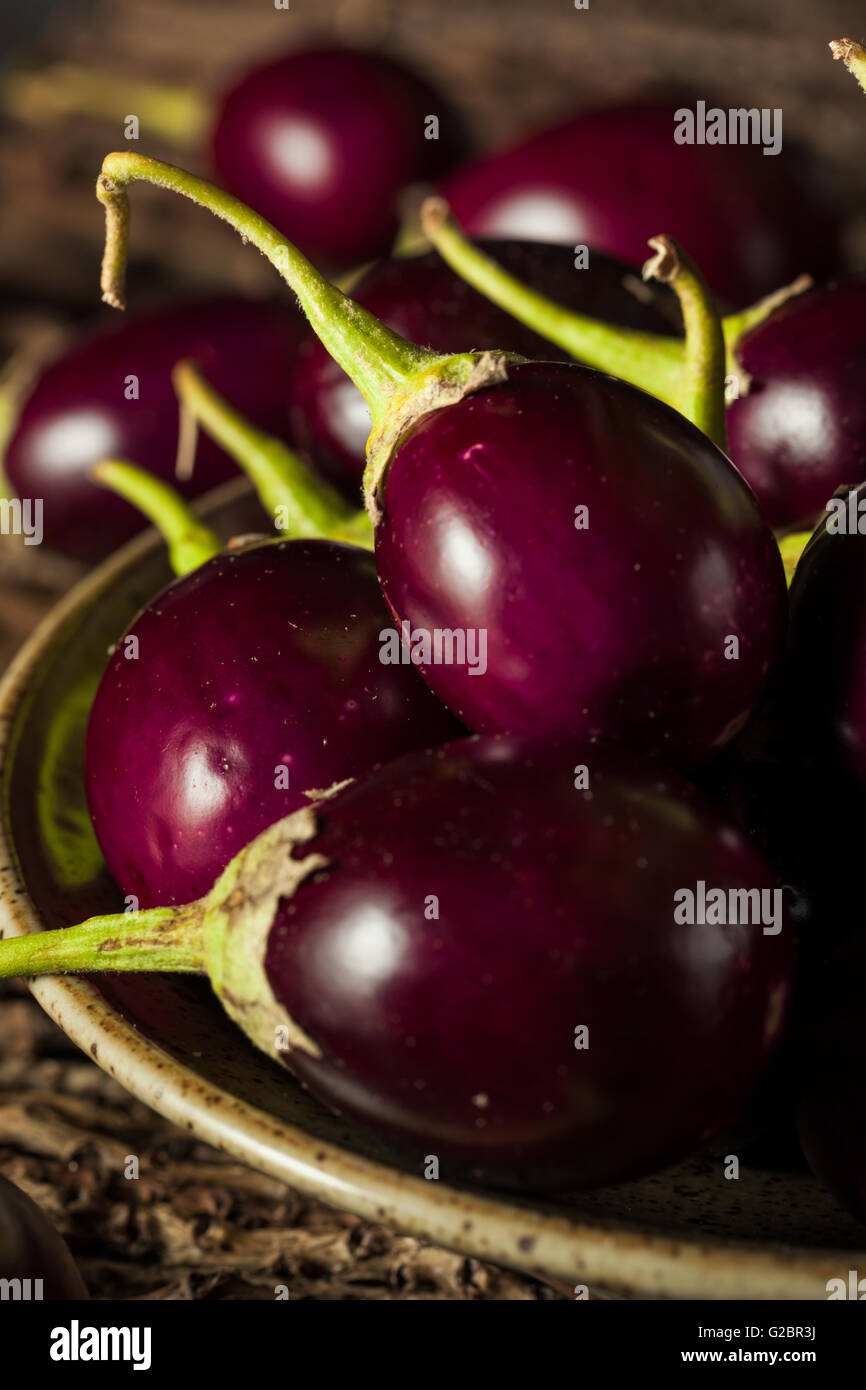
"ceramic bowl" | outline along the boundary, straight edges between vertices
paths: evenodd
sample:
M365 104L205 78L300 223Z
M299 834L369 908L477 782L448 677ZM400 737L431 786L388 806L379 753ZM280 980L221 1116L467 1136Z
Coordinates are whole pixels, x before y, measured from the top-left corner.
M825 1299L827 1280L866 1270L866 1232L802 1167L760 1166L744 1153L737 1181L725 1177L724 1149L644 1180L549 1200L534 1200L425 1180L364 1132L331 1115L233 1029L201 980L156 976L104 976L96 984L80 977L44 978L32 984L41 1005L80 1048L146 1104L203 1140L301 1191L331 1204L474 1256L612 1297L704 1299ZM162 543L151 530L125 547L79 583L38 627L5 676L0 691L0 765L2 769L2 825L0 829L0 934L15 935L53 928L123 905L89 830L82 780L83 734L94 685L111 646L135 614L170 578ZM260 529L260 515L242 481L213 493L201 509L222 536Z

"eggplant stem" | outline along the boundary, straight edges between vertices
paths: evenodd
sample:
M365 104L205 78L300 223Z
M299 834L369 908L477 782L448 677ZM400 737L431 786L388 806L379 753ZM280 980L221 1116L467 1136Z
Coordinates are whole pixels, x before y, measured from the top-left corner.
M729 379L736 382L736 388L729 399L736 399L747 394L751 385L751 378L739 361L739 345L749 332L772 317L788 301L814 288L814 280L809 274L802 274L790 283L777 289L750 306L721 320L726 350L726 374Z
M232 226L244 240L253 244L272 264L295 293L311 325L331 355L360 390L371 410L374 426L383 420L393 395L406 388L412 377L438 363L440 358L397 335L327 281L277 229L237 199L207 181L164 162L137 153L117 152L106 155L97 184L97 196L105 209L106 231L101 277L103 300L114 307L123 309L129 234L129 184L140 180L184 196Z
M93 917L75 926L0 941L0 978L24 977L75 972L137 972L204 973L203 938L203 905L197 902L183 907L157 907L136 912Z
M275 523L284 512L286 524L280 526L281 534L288 538L310 537L343 540L371 549L373 545L372 527L364 510L350 507L330 485L320 478L283 442L252 425L215 390L191 360L178 362L172 373L172 382L184 413L196 421L239 465L253 481L263 508Z
M222 542L215 532L201 521L186 501L167 482L128 462L104 459L89 470L89 476L96 483L106 487L132 504L154 524L167 544L170 563L175 574L180 576L195 570L222 550Z
M566 308L522 283L465 236L443 197L429 197L422 206L421 216L424 233L443 259L467 283L518 320L588 366L611 373L650 392L676 408L678 404L682 354L681 344L675 339L638 330L611 325Z
M526 286L467 238L442 197L427 198L421 212L425 236L446 262L473 288L543 337L585 365L609 373L649 392L684 413L683 400L684 343L679 339L611 324L565 308L541 293ZM804 275L751 306L721 320L726 348L726 376L737 382L736 396L746 395L750 382L736 354L744 336L771 316L792 297L813 286L811 278Z
M661 234L650 239L648 243L655 253L644 265L642 275L645 280L653 278L670 285L679 298L685 329L685 362L682 380L680 410L723 451L727 453L727 436L725 414L725 389L726 357L724 337L718 312L707 285L694 263L673 238Z
M787 583L789 588L793 580L796 569L805 550L814 533L810 531L800 531L789 533L777 539L785 571Z
M855 40L848 38L829 42L829 47L835 60L841 60L859 83L862 90L866 93L866 48Z
M197 148L205 136L212 115L208 101L192 87L137 81L102 70L58 62L35 71L13 71L4 78L1 106L8 114L31 125L50 125L72 116L82 115L122 124L133 114L138 118L143 135L150 139L164 139L172 144Z
M367 443L367 462L363 483L365 506L374 525L381 519L380 490L390 460L401 439L426 415L507 378L509 365L525 360L512 353L435 354L400 337L324 278L299 251L268 222L232 196L192 174L146 156L123 152L106 155L97 184L97 197L105 208L106 228L101 280L104 301L116 307L123 308L129 233L128 183L141 180L187 197L231 225L245 241L251 242L276 268L297 297L311 327L329 353L357 387L370 408L372 427Z

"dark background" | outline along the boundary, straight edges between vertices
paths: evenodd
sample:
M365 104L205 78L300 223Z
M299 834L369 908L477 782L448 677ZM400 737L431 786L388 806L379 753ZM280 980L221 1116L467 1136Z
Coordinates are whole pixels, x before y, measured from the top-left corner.
M866 39L866 10L861 0L613 0L589 0L589 10L575 11L572 0L291 0L290 11L274 10L272 0L71 0L62 4L0 0L0 53L5 64L37 67L61 60L132 79L165 80L216 93L238 69L276 51L323 36L387 48L429 73L467 113L482 145L499 145L588 103L612 100L665 84L687 85L706 98L727 105L783 107L785 138L803 140L822 156L841 184L852 212L849 246L852 263L866 268L866 104L849 74L828 54L828 40L848 35ZM0 292L74 306L97 306L96 279L103 221L92 190L103 154L124 143L120 124L77 116L26 128L8 120L0 124ZM136 190L133 250L143 272L130 286L137 300L176 284L190 290L233 284L274 288L273 274L223 227L176 199L142 188ZM149 138L144 127L139 148L182 164L181 152ZM187 153L186 160L205 172L202 161Z

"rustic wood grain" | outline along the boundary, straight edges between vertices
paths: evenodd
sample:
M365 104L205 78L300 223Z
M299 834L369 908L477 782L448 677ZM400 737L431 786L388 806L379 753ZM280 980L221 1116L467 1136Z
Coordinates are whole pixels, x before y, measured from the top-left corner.
M538 1282L370 1224L310 1200L216 1152L152 1113L79 1053L27 995L4 983L0 988L0 1173L29 1193L67 1240L93 1298L116 1300L274 1300L277 1285L287 1286L291 1299L358 1301L535 1301L561 1298L565 1295ZM130 1154L139 1157L139 1177L124 1177Z
M830 58L828 40L849 33L866 35L862 0L778 0L760 7L747 0L725 0L716 6L639 0L591 0L588 11L576 11L570 0L337 0L292 0L289 11L275 10L268 0L114 0L59 9L36 46L17 57L36 69L58 59L103 69L115 76L182 83L216 95L232 74L277 49L335 36L357 43L385 45L426 72L466 111L481 145L498 145L585 104L619 98L641 89L682 82L724 103L783 107L785 138L797 138L821 155L845 191L853 215L849 240L852 263L866 268L866 105L849 75ZM42 127L6 121L0 132L0 204L3 208L1 287L76 307L94 306L103 221L92 190L103 155L123 142L123 109L115 122L74 116ZM250 289L273 287L273 272L228 231L200 211L148 188L135 189L132 303L181 288L199 291L232 285ZM144 128L139 149L206 171L206 160L151 139Z

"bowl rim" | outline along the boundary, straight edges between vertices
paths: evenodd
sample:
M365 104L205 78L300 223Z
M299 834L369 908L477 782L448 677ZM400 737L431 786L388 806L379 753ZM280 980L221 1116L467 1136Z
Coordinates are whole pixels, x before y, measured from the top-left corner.
M484 1194L417 1177L305 1132L197 1075L132 1026L90 983L77 977L43 977L28 985L43 1009L88 1056L151 1109L229 1155L311 1197L374 1222L381 1222L465 1254L538 1276L627 1297L713 1300L826 1299L826 1282L851 1268L866 1266L866 1251L664 1233L619 1219L572 1217L522 1199ZM43 619L13 659L0 681L0 766L3 782L0 822L0 937L25 935L45 928L21 876L10 821L8 765L14 760L18 727L27 707L29 685L77 615L163 543L151 527L82 577ZM212 491L195 508L209 517L249 493L248 481L240 478Z

